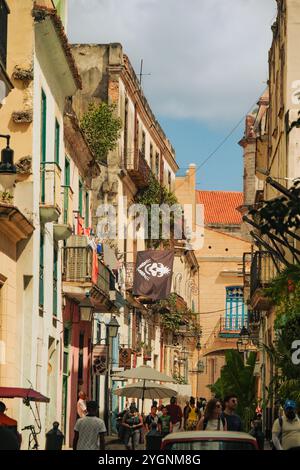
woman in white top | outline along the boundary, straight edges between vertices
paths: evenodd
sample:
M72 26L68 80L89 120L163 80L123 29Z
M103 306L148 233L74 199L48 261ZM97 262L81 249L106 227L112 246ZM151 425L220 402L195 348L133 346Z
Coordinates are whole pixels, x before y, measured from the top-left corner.
M226 420L222 414L222 406L220 401L216 399L212 399L208 401L205 410L204 415L199 421L197 425L197 430L218 431L227 431L227 425Z

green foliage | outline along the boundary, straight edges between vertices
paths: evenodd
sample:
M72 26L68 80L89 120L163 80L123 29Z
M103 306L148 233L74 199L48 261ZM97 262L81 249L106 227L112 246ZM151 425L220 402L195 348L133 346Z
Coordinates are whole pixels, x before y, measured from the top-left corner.
M300 210L300 192L299 181L297 181L289 190L291 197L283 196L270 200L264 202L262 207L258 210L254 209L249 212L260 226L261 234L267 234L273 230L276 234L285 235L287 229L296 229L300 228L300 220L299 216Z
M173 378L176 383L179 384L186 385L187 383L186 379L183 376L179 375L173 374Z
M241 354L235 350L228 350L225 355L226 359L226 363L221 371L221 375L217 382L209 387L218 399L223 399L225 395L232 393L236 394L238 398L238 405L237 412L240 416L242 420L244 430L248 431L250 428L250 422L254 415L256 406L256 380L253 374L256 360L256 353L250 352L246 365L245 365Z
M149 228L151 225L152 205L159 205L159 206L164 204L170 207L179 203L174 193L168 191L166 187L162 186L153 174L151 173L148 186L145 188L139 191L136 197L136 202L143 205L147 208L148 214L148 222ZM156 248L160 245L161 241L165 246L169 245L170 241L163 239L164 222L162 213L160 213L159 222L159 238L155 240L148 241L148 246ZM170 213L170 229L171 239L174 232L174 213Z
M188 331L193 333L196 337L201 335L201 329L197 321L196 314L187 308L178 308L177 303L177 295L172 292L167 300L162 300L158 302L152 306L152 313L161 313L161 325L165 331L169 331L174 333L179 332L180 326L187 325Z
M81 121L81 126L85 134L86 138L95 157L99 162L103 162L106 160L108 151L114 150L117 144L122 126L121 118L115 117L114 113L116 106L103 103L100 104L90 103L88 111L84 115Z
M272 346L265 349L272 359L275 366L278 371L270 387L269 394L272 394L283 402L288 398L294 398L300 406L300 365L293 364L292 359L292 351L291 346L294 341L300 339L300 265L293 265L288 267L278 276L272 281L270 285L265 291L268 296L272 298L276 306L276 316L274 326L276 340Z

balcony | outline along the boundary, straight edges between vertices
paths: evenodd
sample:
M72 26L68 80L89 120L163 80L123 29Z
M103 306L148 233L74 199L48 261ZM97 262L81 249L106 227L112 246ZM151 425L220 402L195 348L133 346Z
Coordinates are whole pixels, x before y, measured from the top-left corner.
M59 166L56 162L41 162L41 185L40 214L40 218L42 223L53 222L57 221L61 213L62 202L61 193L61 170Z
M151 170L146 160L144 155L140 149L137 154L135 154L133 161L130 158L126 160L126 164L125 165L129 175L136 186L140 189L147 187L150 178Z
M269 286L271 280L273 280L283 268L282 264L276 256L266 251L258 251L254 253L251 264L250 277L250 305L255 310L264 311L269 310L272 304L272 300L265 295L263 289Z
M4 235L10 242L15 244L30 237L34 230L34 228L32 224L18 208L10 204L0 203L0 236Z
M63 289L65 294L70 297L79 302L84 299L86 292L90 292L93 303L98 312L106 312L112 310L113 304L110 300L110 293L112 285L111 280L112 275L109 269L96 257L91 249L85 246L66 246L63 252ZM98 273L96 264L96 262L98 266Z
M54 227L54 236L56 240L64 240L71 236L73 229L73 192L70 186L63 186L63 192L62 190L63 198L63 224L54 224L53 229Z
M219 337L224 338L238 338L240 334L242 327L244 326L248 327L248 319L244 317L244 318L240 316L234 316L232 317L222 317L220 320L220 326Z

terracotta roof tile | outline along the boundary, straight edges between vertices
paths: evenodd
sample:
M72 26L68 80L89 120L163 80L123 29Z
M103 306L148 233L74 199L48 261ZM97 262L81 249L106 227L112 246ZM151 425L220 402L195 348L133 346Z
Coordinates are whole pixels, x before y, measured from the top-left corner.
M215 191L202 191L198 190L196 193L196 199L198 204L204 204L204 220L205 224L218 224L237 225L242 223L242 215L235 209L243 204L243 192Z

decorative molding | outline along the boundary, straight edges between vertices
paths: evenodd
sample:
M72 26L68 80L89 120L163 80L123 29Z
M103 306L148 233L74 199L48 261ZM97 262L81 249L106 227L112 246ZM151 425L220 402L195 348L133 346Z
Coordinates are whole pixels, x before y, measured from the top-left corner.
M33 80L34 76L33 72L33 68L32 66L29 68L24 68L17 65L16 65L12 74L12 77L17 80L20 80L25 82L29 82Z
M18 174L27 175L31 173L32 167L32 156L28 155L23 157L16 163L17 171Z
M15 123L31 123L33 120L33 111L31 108L30 110L18 111L13 112L12 114L12 118Z

